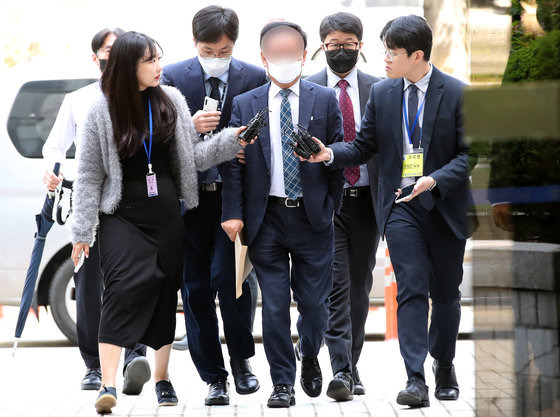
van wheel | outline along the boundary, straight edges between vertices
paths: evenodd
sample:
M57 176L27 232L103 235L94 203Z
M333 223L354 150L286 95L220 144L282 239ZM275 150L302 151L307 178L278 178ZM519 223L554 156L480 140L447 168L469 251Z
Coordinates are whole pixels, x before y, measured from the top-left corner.
M68 258L60 265L53 277L49 291L49 302L55 323L61 331L72 343L77 344L76 315L76 305L74 293L74 283L73 279L74 267L72 260Z

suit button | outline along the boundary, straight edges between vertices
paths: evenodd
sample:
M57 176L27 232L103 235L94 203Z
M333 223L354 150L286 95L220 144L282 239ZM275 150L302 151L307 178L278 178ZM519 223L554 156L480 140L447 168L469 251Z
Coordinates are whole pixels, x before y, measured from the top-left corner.
M265 195L263 198L265 201L267 200L268 196Z

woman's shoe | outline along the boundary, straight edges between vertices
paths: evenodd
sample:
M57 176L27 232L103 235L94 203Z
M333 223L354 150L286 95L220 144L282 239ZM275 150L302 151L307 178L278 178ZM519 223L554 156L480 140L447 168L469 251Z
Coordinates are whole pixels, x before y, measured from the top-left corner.
M117 395L115 387L107 387L103 385L95 404L96 411L100 414L107 414L112 412L112 408L116 406L117 400Z
M156 383L155 388L159 406L176 406L178 403L178 399L176 395L175 391L170 381L163 380Z

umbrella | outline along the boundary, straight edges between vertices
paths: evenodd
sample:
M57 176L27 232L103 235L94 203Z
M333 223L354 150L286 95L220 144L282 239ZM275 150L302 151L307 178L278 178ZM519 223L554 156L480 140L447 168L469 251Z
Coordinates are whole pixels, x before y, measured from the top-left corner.
M41 212L35 216L37 227L37 231L35 235L35 240L21 298L20 309L16 326L14 346L12 355L14 355L24 327L34 296L37 278L41 260L45 244L46 236L50 230L54 222L52 216L55 197L55 191L47 193ZM56 163L53 170L54 173L57 177L60 169L60 163Z

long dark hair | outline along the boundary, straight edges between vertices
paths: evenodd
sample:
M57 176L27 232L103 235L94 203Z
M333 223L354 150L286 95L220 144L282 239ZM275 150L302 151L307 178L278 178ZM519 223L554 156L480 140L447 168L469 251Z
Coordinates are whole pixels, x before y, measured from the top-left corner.
M147 88L144 93L140 93L136 72L139 64L149 51L149 60L154 58L160 53L161 48L157 42L146 35L136 32L128 32L118 37L112 46L106 70L103 73L101 80L102 91L107 96L116 145L121 158L132 156L138 150L146 136L148 123L147 106L147 99L151 101L154 130L153 134L154 140L168 141L174 134L177 117L176 108L160 86Z

